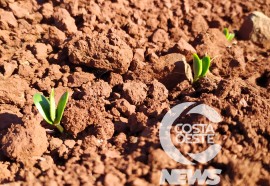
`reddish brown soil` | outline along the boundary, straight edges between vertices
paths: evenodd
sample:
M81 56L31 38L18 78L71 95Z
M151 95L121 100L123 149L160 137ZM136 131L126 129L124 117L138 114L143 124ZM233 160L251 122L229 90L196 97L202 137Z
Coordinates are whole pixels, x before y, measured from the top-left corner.
M190 101L205 103L215 108L223 116L223 121L217 126L215 140L222 145L222 151L206 165L197 165L198 168L213 168L222 169L220 185L270 185L270 51L249 41L236 40L236 44L229 43L221 31L225 26L232 30L238 30L246 15L257 9L270 17L270 1L224 1L210 0L206 1L184 0L180 1L172 0L116 0L112 1L98 0L94 1L78 0L28 0L22 1L0 0L0 135L1 141L0 164L0 183L18 182L27 185L100 185L111 186L130 185L134 186L159 185L161 168L191 168L175 162L167 156L161 147L158 136L160 121L168 109L179 103ZM46 124L34 106L32 98L35 93L41 92L48 97L52 87L55 87L57 100L67 89L71 94L62 122L66 132L61 134ZM208 76L193 85L177 70L181 68L176 61L186 58L188 63L192 63L191 53L197 52L201 57L206 53L214 58ZM180 148L186 152L200 150L205 146L184 145ZM202 118L193 118L194 123Z

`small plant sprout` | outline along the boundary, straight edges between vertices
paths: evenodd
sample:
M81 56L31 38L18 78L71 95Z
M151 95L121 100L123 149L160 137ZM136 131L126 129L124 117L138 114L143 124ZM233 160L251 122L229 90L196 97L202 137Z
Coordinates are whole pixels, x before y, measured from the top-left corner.
M225 36L228 41L232 41L234 39L235 35L234 33L230 33L228 29L229 28L224 28L223 32Z
M61 133L65 130L63 128L60 124L60 122L62 118L64 110L66 106L68 99L68 92L65 92L61 97L58 103L57 107L56 108L54 93L54 89L52 89L51 93L48 100L45 96L44 96L38 93L36 93L33 97L34 103L42 116L47 123L52 125L56 127Z
M193 82L195 82L199 79L205 76L209 70L210 65L211 61L210 57L206 55L206 56L201 59L199 57L197 54L193 54L193 66L194 78Z

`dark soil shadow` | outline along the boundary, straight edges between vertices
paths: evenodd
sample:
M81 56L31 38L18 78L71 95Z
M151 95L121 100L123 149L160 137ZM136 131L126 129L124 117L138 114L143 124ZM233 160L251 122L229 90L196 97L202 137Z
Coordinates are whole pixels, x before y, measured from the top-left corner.
M14 114L5 112L6 113L1 113L0 116L0 130L5 129L9 127L13 124L21 124L23 123L21 118Z

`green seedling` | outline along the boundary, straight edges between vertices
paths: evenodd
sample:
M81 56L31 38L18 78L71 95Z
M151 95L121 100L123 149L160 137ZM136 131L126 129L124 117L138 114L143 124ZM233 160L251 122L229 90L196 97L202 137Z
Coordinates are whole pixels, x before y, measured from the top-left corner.
M61 133L65 130L63 128L60 124L60 120L61 121L66 104L68 100L68 92L65 92L61 97L58 103L57 107L56 108L54 93L54 89L52 89L49 99L42 95L38 93L36 93L33 97L34 103L42 116L47 123L52 125L56 127Z
M232 41L234 39L235 35L234 33L230 33L228 29L229 28L224 28L223 32L225 36L228 41Z
M205 76L209 70L210 65L211 61L210 57L206 55L206 56L201 59L199 57L197 54L193 54L193 66L194 78L193 82L195 82L199 79Z

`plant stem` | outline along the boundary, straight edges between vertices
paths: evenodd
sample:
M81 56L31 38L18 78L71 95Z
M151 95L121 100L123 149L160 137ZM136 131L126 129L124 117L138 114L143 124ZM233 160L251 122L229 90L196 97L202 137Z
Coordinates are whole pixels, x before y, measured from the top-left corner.
M54 124L55 127L62 133L63 133L64 129L60 124L61 123L57 124Z

